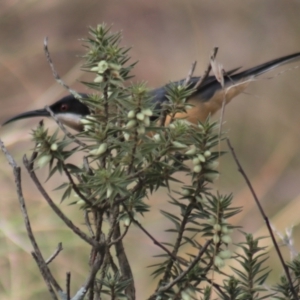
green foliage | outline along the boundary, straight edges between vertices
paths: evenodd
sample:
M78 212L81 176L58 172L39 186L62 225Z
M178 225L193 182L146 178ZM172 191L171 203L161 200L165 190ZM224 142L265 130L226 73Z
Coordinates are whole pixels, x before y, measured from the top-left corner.
M232 268L236 276L229 276L221 271L232 255L228 247L231 242L231 234L235 227L230 222L230 218L239 213L241 208L232 206L232 195L221 195L213 189L213 183L218 177L218 159L223 153L215 149L221 141L217 124L208 120L195 126L182 119L175 119L176 113L187 112L191 105L185 101L193 92L188 83L171 84L166 87L168 102L159 106L154 103L151 95L143 83L132 84L128 83L134 63L129 64L128 48L119 47L121 33L111 33L109 28L103 24L90 29L90 37L84 41L87 49L83 70L94 73L94 82L83 82L95 92L79 99L90 108L91 115L82 120L84 130L76 135L85 143L72 147L74 140L66 136L60 139L57 130L52 136L41 124L33 133L33 138L36 144L37 158L37 166L42 167L49 164L49 178L59 172L65 174L67 179L57 188L64 190L61 201L66 201L74 193L80 198L76 202L87 215L90 238L101 246L92 248L90 265L98 268L93 274L97 274L90 287L90 300L96 295L108 295L110 299L135 298L134 281L122 242L130 226L134 223L138 226L161 248L163 253L158 256L159 261L153 266L153 276L160 278L157 287L149 299L213 299L216 292L220 299L262 299L270 297L263 285L270 271L264 264L267 258L263 248L259 247L259 239L255 239L249 234L245 234L246 241L238 245L243 251L234 258L240 263L240 268ZM162 215L171 222L172 226L166 230L170 235L171 239L161 244L145 230L137 220L137 215L142 215L147 219L147 213L151 208L145 201L148 195L162 187L168 187L170 206L179 209L177 214L170 211L161 211ZM284 296L281 299L290 299L290 289L283 276L280 284L273 289ZM294 274L297 290L300 271L299 260L295 260L288 266ZM83 163L72 164L67 160L76 153L81 155ZM187 179L184 184L175 178L177 172L183 172ZM214 282L214 273L225 277L222 285ZM171 182L177 182L180 187L176 190L171 190ZM124 229L121 233L120 222L124 223ZM192 167L188 166L187 161L192 161ZM112 249L116 251L116 258Z

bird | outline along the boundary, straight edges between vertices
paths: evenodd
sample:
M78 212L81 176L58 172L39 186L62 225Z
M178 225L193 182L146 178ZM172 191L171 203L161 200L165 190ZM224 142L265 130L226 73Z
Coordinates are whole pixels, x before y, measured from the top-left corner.
M247 87L255 78L280 66L289 63L300 60L300 52L287 55L239 72L240 68L233 69L225 74L223 87L214 75L208 76L199 87L196 87L200 77L192 77L189 82L191 88L195 87L195 91L186 99L187 103L192 107L185 112L175 114L175 118L184 118L191 123L196 124L199 122L204 122L207 118L221 109L224 99L227 104L235 97L244 91ZM80 120L91 113L90 109L83 103L76 99L74 95L67 95L50 106L50 108L59 120L65 125L77 131L83 131L83 125ZM156 112L162 110L163 104L169 101L167 97L167 90L168 84L159 88L154 89L150 91L151 100L154 106ZM21 119L36 117L50 117L50 113L45 109L39 109L19 114L5 121L2 126ZM171 84L181 85L185 82L185 78ZM88 97L88 94L81 93L80 97Z

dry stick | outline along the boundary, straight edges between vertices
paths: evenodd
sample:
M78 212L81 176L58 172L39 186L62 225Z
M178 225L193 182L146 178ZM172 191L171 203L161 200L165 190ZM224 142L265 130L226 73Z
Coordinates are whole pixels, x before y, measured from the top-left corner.
M49 292L53 300L58 300L57 296L54 291L50 283L46 274L45 269L40 267L40 262L37 256L34 252L31 252L32 256L39 268L39 270L45 282Z
M47 265L49 264L57 257L59 253L63 250L63 249L61 241L58 245L57 249L55 251L45 262Z
M58 207L53 201L47 193L41 184L34 171L30 168L30 164L26 156L24 156L23 159L24 164L31 178L40 192L41 193L48 204L52 209L61 219L73 232L84 240L89 244L100 250L104 247L104 244L100 243L98 243L93 239L87 236L86 234L73 224L73 222L68 218L65 215Z
M85 296L92 283L93 283L98 271L99 271L100 267L101 266L103 261L104 255L102 255L98 254L96 259L93 265L90 273L85 283L82 288L79 289L76 294L72 299L73 300L80 300L84 299Z
M93 203L83 195L77 187L77 186L74 181L66 166L62 160L62 163L63 169L65 173L68 178L68 179L71 184L73 189L77 195L79 197L92 207Z
M34 254L38 262L38 266L41 272L43 271L43 277L49 290L49 285L52 284L58 293L62 296L65 294L55 279L47 266L37 243L34 235L32 230L23 194L21 183L21 168L17 166L16 162L10 154L9 154L2 141L0 139L0 146L7 159L9 163L13 169L15 179L15 183L17 188L17 193L22 214L28 236L34 250Z
M45 109L49 112L51 117L52 117L59 127L64 133L67 137L73 140L74 142L83 147L86 147L87 145L78 139L65 128L65 127L60 121L50 108L51 107L45 106Z
M211 62L213 59L214 61L218 51L218 47L214 47L211 53L209 62L207 67L203 75L203 76L200 77L194 88L196 89L200 87L204 82L207 78L210 72L212 67L211 66Z
M48 47L48 37L45 37L44 40L44 51L48 62L51 68L53 75L57 82L65 88L77 99L81 99L82 97L79 93L72 89L67 85L65 84L56 71L53 64Z
M197 61L194 61L192 64L191 68L185 80L184 85L185 86L187 86L189 84L192 77L194 73L197 63Z
M292 293L295 300L299 299L297 294L293 286L291 277L287 266L285 263L274 235L268 218L265 213L255 192L248 177L242 167L231 144L229 139L227 138L226 140L229 148L236 163L238 168L238 170L242 175L246 182L257 205L262 216L266 224L273 243L275 249L282 265L289 283L290 289Z
M157 294L160 293L168 291L171 288L178 282L188 274L194 267L199 261L209 245L211 244L212 240L207 240L206 242L198 254L191 263L187 269L180 274L171 282L167 285L161 288L156 292Z
M67 300L71 300L70 290L71 280L71 274L72 273L68 272L66 274L66 288L67 296Z
M134 280L133 275L130 264L129 262L124 248L123 241L123 240L119 238L122 236L121 232L120 223L117 219L119 216L119 207L114 207L113 210L113 218L116 220L113 220L115 224L112 224L112 229L113 229L111 237L116 241L117 241L114 245L115 250L122 276L125 280L130 280L129 284L126 286L125 291L125 295L130 299L136 299L136 294Z
M154 238L139 222L135 220L131 213L128 209L126 205L124 203L123 206L128 214L132 222L138 226L153 242L156 245L166 252L174 261L178 260L178 257L174 256L168 249Z

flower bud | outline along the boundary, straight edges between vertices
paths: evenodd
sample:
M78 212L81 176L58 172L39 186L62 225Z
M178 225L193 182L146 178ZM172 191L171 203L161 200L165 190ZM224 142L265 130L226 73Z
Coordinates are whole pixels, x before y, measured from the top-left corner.
M130 120L131 119L135 118L136 114L134 110L130 110L132 111L129 111L127 116Z
M218 255L219 257L223 259L227 259L231 258L231 251L229 250L223 250L219 252Z
M51 144L50 150L51 149L53 151L57 151L58 147L59 146L55 143Z
M200 173L202 169L201 165L196 165L195 167L194 165L193 172L197 173Z
M143 121L145 119L145 115L144 114L140 112L141 113L138 113L136 114L136 118L141 121Z
M195 155L196 153L196 147L193 145L192 145L189 150L184 153L187 155Z
M187 147L188 146L184 144L179 142L174 141L173 143L172 141L172 145L176 148L179 149L183 149Z
M145 134L145 127L143 126L139 126L137 129L137 133L142 135Z
M206 160L206 159L202 154L198 154L197 156L198 158L201 162L205 162Z
M218 256L215 256L214 263L216 267L221 268L225 266L225 263L223 259Z
M140 111L142 112L141 113L145 114L144 115L149 117L153 115L153 113L151 109L144 109Z
M143 121L145 125L146 126L150 126L150 118L147 116L145 116Z
M129 129L133 128L137 123L136 120L131 120L126 124L126 128Z
M218 244L220 242L220 238L218 234L214 234L213 236L213 240L214 244Z
M52 156L50 155L43 155L38 159L37 164L40 168L41 168L48 164L51 160Z
M223 243L228 244L232 242L231 237L228 235L223 235L221 238L222 242L225 242Z
M204 153L205 158L206 157L210 157L211 156L211 152L208 150L207 149Z

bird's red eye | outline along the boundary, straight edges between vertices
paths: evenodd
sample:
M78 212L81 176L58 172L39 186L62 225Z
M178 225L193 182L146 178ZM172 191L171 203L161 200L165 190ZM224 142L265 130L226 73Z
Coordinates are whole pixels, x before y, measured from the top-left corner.
M68 105L66 104L62 104L60 108L61 111L67 111L68 109Z

